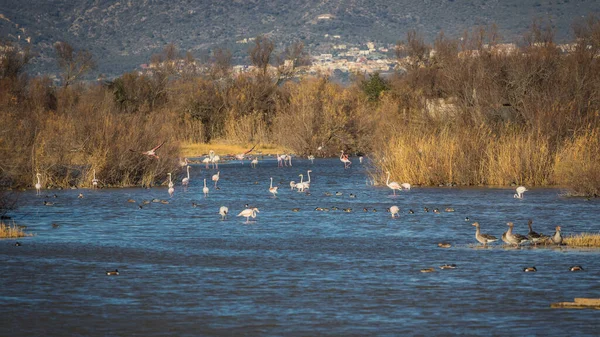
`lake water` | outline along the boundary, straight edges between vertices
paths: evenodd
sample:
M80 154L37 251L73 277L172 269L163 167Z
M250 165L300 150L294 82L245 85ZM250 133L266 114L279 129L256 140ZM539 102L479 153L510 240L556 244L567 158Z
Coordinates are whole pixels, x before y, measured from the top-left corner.
M456 335L600 335L599 311L550 309L551 302L571 301L576 297L600 297L600 252L557 248L508 248L496 243L486 249L478 249L473 222L478 221L483 232L501 237L509 220L515 222L515 232L527 234L527 219L533 219L534 231L552 234L556 225L562 226L564 234L600 231L600 201L562 198L558 189L530 189L522 200L513 199L514 189L470 188L416 188L393 196L389 187L369 185L366 169L354 158L352 167L346 170L338 159L295 160L292 167L278 168L275 159L263 159L256 168L234 161L220 165L219 191L209 179L217 170L205 170L204 165L192 165L190 186L184 191L178 177L175 195L170 199L166 187L87 190L46 190L38 197L33 190L19 193L19 209L9 215L36 236L18 239L22 246L14 247L15 239L0 240L0 336L304 336L327 335L343 336ZM311 168L310 195L290 190L289 180L297 180ZM248 225L238 214L247 203L261 211ZM384 210L394 204L401 208L401 216L394 219ZM280 188L277 199L268 192L270 176ZM221 222L218 210L221 205L229 206L230 216ZM155 198L168 200L170 204L152 203L139 208L138 203ZM202 178L207 178L210 191L207 198L202 195ZM583 265L585 272L569 272L570 265ZM440 264L457 264L456 270L440 270ZM537 273L523 273L523 267L537 266ZM120 276L107 276L105 271L119 269ZM448 250L436 246L443 241L453 244ZM442 213L424 212L424 207L441 209ZM434 267L434 273L420 273L420 269ZM43 206L43 200L54 202L53 206ZM453 207L456 212L444 212L445 207ZM314 211L317 206L330 211Z

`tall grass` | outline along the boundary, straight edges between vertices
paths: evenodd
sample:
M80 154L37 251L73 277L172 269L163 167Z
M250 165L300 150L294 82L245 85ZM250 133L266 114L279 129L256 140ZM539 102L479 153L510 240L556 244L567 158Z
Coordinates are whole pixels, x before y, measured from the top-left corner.
M600 247L600 233L582 233L580 234L572 235L564 238L564 242L567 246L576 247Z
M28 236L32 236L32 234L25 233L22 228L15 224L10 225L6 225L4 222L0 222L0 238L15 238Z
M572 195L585 196L600 196L600 129L594 128L580 133L567 140L556 154L555 158L554 173L555 180L563 185L568 186Z

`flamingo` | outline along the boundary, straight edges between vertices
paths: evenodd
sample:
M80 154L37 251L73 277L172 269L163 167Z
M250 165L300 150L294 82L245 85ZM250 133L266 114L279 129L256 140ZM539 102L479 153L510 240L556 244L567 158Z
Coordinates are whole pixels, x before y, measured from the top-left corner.
M284 155L280 156L279 154L276 154L276 156L278 163L278 167L283 167L283 163L282 162Z
M174 185L171 180L171 173L167 173L167 174L169 178L169 185L168 192L171 198L173 196L174 192Z
M211 159L210 157L206 157L202 160L202 163L206 164L205 165L205 169L209 169L209 164L211 163Z
M187 157L186 159L185 156L183 159L179 158L179 163L180 167L183 167L188 166L189 161Z
M296 187L298 190L298 192L304 192L303 175L304 174L299 174L300 178L301 176L301 181L298 183L296 183Z
M359 163L362 164L363 162L363 156L359 156Z
M251 162L251 166L254 168L256 168L256 167L258 163L258 159L256 156Z
M186 187L188 186L190 179L190 167L188 164L186 168L187 173L187 177L183 178L182 181L182 185Z
M169 181L168 185L169 189L174 187L174 184L171 179L171 173L167 173L168 177L169 177Z
M257 214L259 212L258 208L247 208L238 214L237 216L243 216L247 218L246 223L249 223L249 219L250 217L255 218Z
M526 187L522 186L520 186L516 188L516 194L514 194L514 198L522 199L523 197L524 192L528 191Z
M35 185L36 191L36 195L40 195L41 193L41 183L40 178L41 174L40 173L36 173L37 183Z
M409 183L403 183L399 186L401 186L402 190L410 190L411 188L411 184Z
M401 185L396 182L389 182L390 174L389 170L388 172L387 170L387 179L386 184L389 188L393 190L394 194L395 195L396 195L395 190L401 190Z
M392 218L396 218L395 217L397 214L399 218L400 216L399 214L400 210L398 206L391 206L389 210L391 214Z
M275 196L276 198L277 192L278 187L277 186L273 187L273 179L274 178L270 177L270 185L269 192L273 194L274 198Z
M307 172L308 178L308 180L307 181L302 183L303 185L303 190L306 189L310 188L310 183L311 181L310 174L312 171L313 170L308 170Z
M225 220L226 217L228 213L228 207L224 206L221 206L219 210L219 214L221 215L221 220Z
M204 183L203 192L206 198L207 195L208 197L209 189L206 185L206 178L204 178Z
M93 176L92 183L93 188L97 188L98 183L98 179L96 179L95 170L94 168L93 172Z
M150 150L140 152L142 154L151 157L158 159L159 159L159 157L156 153L157 150L164 145L165 141L164 141L158 145ZM140 151L138 151L131 149L130 150L130 151L134 152L138 152Z
M255 144L251 149L241 154L239 154L235 155L236 159L240 160L243 166L243 159L244 159L246 154L250 153L255 148L257 144Z
M292 157L291 155L285 155L284 162L285 164L286 160L288 162L290 167L292 166L292 161L291 163Z
M295 189L297 185L295 181L290 181L290 186L293 191L294 187Z
M344 164L344 168L348 168L351 164L351 162L348 158L348 155L344 155L344 151L342 149L340 159Z
M220 171L218 171L216 175L215 173L212 177L212 181L216 182L215 183L215 188L217 188L217 183L220 177Z
M311 162L312 165L314 162L315 157L314 155L310 155L307 157Z
M212 157L213 168L218 169L218 164L220 160L220 156L218 155L214 155L213 159Z

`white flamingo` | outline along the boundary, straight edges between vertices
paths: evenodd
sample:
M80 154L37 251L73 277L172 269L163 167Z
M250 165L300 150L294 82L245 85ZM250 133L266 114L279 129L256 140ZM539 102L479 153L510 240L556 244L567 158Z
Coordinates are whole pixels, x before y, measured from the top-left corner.
M400 185L403 190L410 190L411 188L411 184L409 183L403 183Z
M225 220L226 216L227 218L228 211L228 207L224 206L221 206L219 210L219 214L221 215L221 220Z
M188 164L186 168L187 173L187 177L183 178L182 181L182 185L186 187L189 185L190 179L190 167Z
M169 180L168 185L169 189L174 187L174 183L172 181L171 177L171 173L167 173L167 174L169 178Z
M209 189L206 185L206 178L204 178L204 183L203 192L206 198L207 195L208 197Z
M303 185L303 189L309 189L310 187L311 179L310 174L312 171L313 170L308 170L307 173L308 179L307 181L302 183Z
M311 162L311 164L314 163L314 159L315 159L314 155L310 155L307 157Z
M286 160L288 162L290 167L292 166L292 156L290 155L285 155L284 162L285 164Z
M254 158L251 162L251 166L254 168L256 168L258 163L258 159L256 158Z
M218 169L218 164L220 160L220 156L218 155L214 155L214 157L212 159L213 168L216 169Z
M215 173L212 177L212 181L216 182L215 183L215 188L217 188L217 183L220 177L220 171L218 171L216 175Z
M94 168L93 172L93 176L92 183L93 188L97 188L98 184L98 179L96 179L95 170Z
M393 190L394 194L395 195L396 195L395 190L401 190L401 185L396 182L389 182L390 174L390 173L391 172L387 171L387 179L386 184L389 188Z
M396 218L395 217L397 214L399 218L399 213L400 211L398 206L391 206L389 210L391 214L392 218Z
M36 191L36 195L40 195L41 193L41 187L42 187L40 179L41 174L40 173L36 173L37 183L35 185Z
M516 194L514 194L514 198L522 199L523 197L524 192L528 191L526 187L522 186L520 186L516 188Z
M237 216L242 216L247 218L246 223L249 223L249 217L256 218L257 213L259 213L259 212L258 208L247 208L238 214Z
M169 178L169 185L168 192L171 198L173 196L174 192L174 185L171 180L171 173L167 173L167 174Z
M257 144L255 144L252 148L245 152L244 153L235 155L235 158L241 161L241 162L243 166L243 160L247 154L251 152L255 148Z
M180 167L183 167L188 166L189 161L187 157L186 159L185 156L183 159L179 158L179 163Z
M282 163L284 155L280 156L279 154L276 154L276 158L278 163L278 167L283 167L283 161Z
M342 149L340 159L344 164L344 168L348 168L351 164L351 162L348 158L348 155L344 155L344 151Z
M362 164L363 162L363 156L359 156L359 163Z
M273 194L274 197L278 196L277 195L277 191L278 187L277 186L273 187L273 179L274 178L270 177L270 185L269 192Z
M290 181L290 186L293 191L294 187L295 189L297 185L295 181Z
M301 181L298 183L296 183L296 187L299 193L300 192L304 192L303 175L304 174L299 174L300 178L301 176Z
M211 159L210 157L206 157L202 160L202 163L206 164L205 165L205 169L209 169L209 164L211 163Z

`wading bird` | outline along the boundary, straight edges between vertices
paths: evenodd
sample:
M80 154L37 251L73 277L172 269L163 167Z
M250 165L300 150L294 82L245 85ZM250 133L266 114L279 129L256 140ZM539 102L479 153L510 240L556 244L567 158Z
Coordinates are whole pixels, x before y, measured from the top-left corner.
M163 141L163 142L150 150L146 151L142 151L142 152L131 149L130 150L130 151L135 152L141 153L141 154L158 159L159 159L159 157L156 153L157 150L164 145L165 141Z
M174 187L174 183L172 181L171 177L171 173L167 173L167 174L169 178L169 180L168 185L169 189Z
M270 185L269 192L273 194L274 197L278 196L277 195L277 191L278 187L277 186L273 187L273 179L274 178L270 177Z
M257 144L255 144L252 148L245 152L244 153L235 155L235 158L241 161L242 165L243 163L243 159L244 159L246 154L250 153L255 148Z
M311 162L311 164L314 163L315 156L314 155L310 155L307 157Z
M343 149L341 152L340 160L344 163L344 168L348 168L351 164L351 162L348 158L348 157L347 153L345 156Z
M92 183L93 188L97 188L98 183L98 179L96 179L95 170L94 168L93 172L93 176Z
M514 198L522 199L523 197L524 192L528 191L525 186L520 186L516 188L516 194L514 194Z
M400 216L399 214L400 210L398 206L392 206L389 208L389 212L391 213L392 218L396 218L395 217L397 214L399 218Z
M174 185L171 180L171 173L167 173L169 178L169 185L168 192L171 198L173 195L175 190L174 189Z
M499 240L496 237L488 234L484 234L480 233L480 226L478 222L471 224L476 227L476 232L475 236L477 241L481 243L485 246L488 242L489 243Z
M411 184L409 183L403 183L399 186L401 186L402 190L410 190L411 188Z
M563 240L563 239L561 235L561 228L560 226L556 226L556 230L554 234L551 238L552 242L557 245L561 245Z
M36 173L37 183L35 185L36 191L36 195L40 195L41 193L41 183L40 178L41 174L40 173Z
M206 198L208 196L209 190L209 189L206 185L206 178L204 178L204 183L203 192Z
M251 166L254 168L256 168L258 163L258 157L255 157L251 162Z
M300 192L304 192L303 175L304 174L299 174L300 178L301 176L301 181L295 185L299 193Z
M247 208L238 214L237 216L242 216L247 218L246 223L249 223L249 219L250 217L255 218L257 214L259 212L258 208Z
M387 177L386 184L389 188L393 190L394 194L395 195L396 195L395 190L399 190L399 192L402 188L400 184L396 182L389 182L390 174L389 170L388 172L387 170Z
M219 210L219 214L221 215L221 220L223 220L227 217L228 211L228 207L224 206L221 206Z
M189 185L190 177L190 167L188 164L186 167L187 175L187 177L183 178L182 180L182 184L185 188L186 187Z
M216 175L215 173L212 177L212 181L216 182L215 183L215 188L217 188L217 183L220 177L220 171L218 171Z

